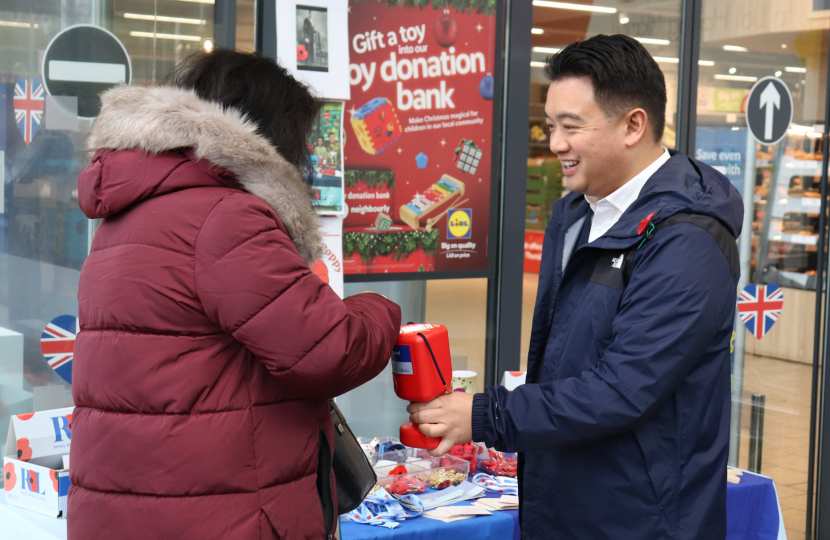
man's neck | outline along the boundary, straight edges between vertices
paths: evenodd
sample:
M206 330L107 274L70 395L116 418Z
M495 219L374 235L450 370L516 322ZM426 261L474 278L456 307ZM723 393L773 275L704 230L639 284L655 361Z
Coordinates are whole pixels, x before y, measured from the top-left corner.
M618 190L633 179L650 165L656 161L664 153L664 147L658 144L642 151L638 153L637 157L630 165L625 176L625 180L614 187L610 188L608 192L603 195L595 198L598 200L604 199Z

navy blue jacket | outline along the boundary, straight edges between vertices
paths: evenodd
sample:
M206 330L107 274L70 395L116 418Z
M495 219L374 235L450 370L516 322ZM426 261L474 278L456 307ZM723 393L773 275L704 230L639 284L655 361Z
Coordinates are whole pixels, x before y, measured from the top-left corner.
M736 301L737 271L708 230L691 223L680 223L657 230L650 239L639 233L640 223L652 213L655 225L678 212L715 217L735 239L740 233L744 208L739 194L728 179L710 167L676 152L646 183L637 199L604 236L589 244L578 245L561 272L565 233L583 217L588 228L592 215L583 195L573 192L555 204L552 220L546 231L528 361L527 383L511 392L494 386L475 396L472 419L474 439L503 451L520 451L521 538L530 539L724 539L726 532L726 479L730 402L730 345ZM630 279L625 287L614 287L594 278L598 268L607 273L617 270L615 259L629 248Z

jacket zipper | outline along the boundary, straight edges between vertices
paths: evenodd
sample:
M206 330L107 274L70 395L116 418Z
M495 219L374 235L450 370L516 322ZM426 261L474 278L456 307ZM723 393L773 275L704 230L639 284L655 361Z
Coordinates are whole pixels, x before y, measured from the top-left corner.
M334 450L333 446L329 443L328 438L324 431L323 433L326 443L329 447L329 466L328 479L331 503L331 512L332 518L331 523L327 532L327 540L332 540L333 538L337 520L337 511L335 507L333 475L333 466Z

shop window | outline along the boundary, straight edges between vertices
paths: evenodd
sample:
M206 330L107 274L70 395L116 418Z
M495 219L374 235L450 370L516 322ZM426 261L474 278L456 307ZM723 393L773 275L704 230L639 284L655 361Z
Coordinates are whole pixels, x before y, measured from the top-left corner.
M245 52L253 52L255 49L254 34L255 36L255 4L254 0L237 0L237 15L236 38L236 49Z
M681 1L677 0L656 3L645 0L637 0L630 2L593 2L593 5L569 4L567 9L551 7L533 6L530 113L528 138L529 144L527 177L526 222L523 295L521 369L526 369L532 319L537 289L542 240L555 202L567 193L563 183L561 165L549 147L549 138L544 115L544 107L549 83L544 74L544 66L548 57L567 45L600 34L625 34L639 40L653 56L664 73L667 89L666 123L663 144L672 150L676 146L678 79L680 40Z
M200 48L211 48L213 33L213 5L211 1L131 0L56 2L41 0L8 0L0 3L0 364L0 454L4 449L10 415L28 412L35 406L50 408L72 404L69 384L48 364L40 343L46 325L60 316L77 316L78 274L86 257L94 226L78 208L77 177L89 160L83 146L92 122L68 102L67 109L49 109L55 105L43 89L43 53L54 36L73 25L93 25L109 30L122 42L130 58L133 85L160 81L178 61Z
M756 468L776 482L788 539L805 538L813 345L814 341L816 272L820 190L821 141L825 111L828 17L825 2L795 4L769 0L749 6L735 1L703 0L695 157L721 170L744 195L744 211L752 218L740 238L743 274L741 284L776 284L783 290L784 306L774 326L759 340L737 319L734 352L731 463L742 468ZM792 95L793 111L791 127L777 144L760 144L747 129L748 94L755 84L768 84L763 77L772 77L786 85ZM766 396L761 445L750 450L751 404L753 394ZM760 463L750 463L749 458L760 449Z

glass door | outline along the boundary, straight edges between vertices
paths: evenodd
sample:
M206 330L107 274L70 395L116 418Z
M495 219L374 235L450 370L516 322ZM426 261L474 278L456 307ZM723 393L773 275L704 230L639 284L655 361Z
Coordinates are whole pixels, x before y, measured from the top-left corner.
M60 316L78 316L77 297L80 268L87 256L93 225L78 208L77 178L89 160L83 145L93 120L79 110L77 100L59 101L41 90L44 51L55 36L75 25L95 25L113 33L122 42L131 62L133 84L153 83L163 78L176 62L199 48L211 49L213 34L213 0L185 2L172 0L79 0L71 2L3 0L0 4L0 429L0 454L4 451L10 415L31 412L34 407L47 408L72 405L70 385L47 362L41 347L41 336L47 323ZM50 397L40 402L37 395Z
M745 222L740 242L742 273L739 292L749 285L765 286L768 294L774 286L780 287L784 300L780 316L769 330L752 332L737 318L735 328L733 362L733 398L730 464L771 477L777 488L787 534L790 539L804 539L807 532L808 482L813 396L816 301L823 127L825 112L828 18L826 12L810 10L812 2L800 2L798 10L776 1L763 2L769 12L736 0L702 0L702 30L699 63L695 157L721 170L744 195ZM747 130L746 116L750 89L765 77L773 77L786 85L793 97L792 124L778 144L760 144ZM769 16L778 8L790 11L779 19Z
M656 2L649 0L634 0L625 3L613 1L587 3L553 3L534 5L532 35L530 115L528 137L528 160L526 194L524 266L522 309L521 369L526 370L533 312L538 286L538 278L543 236L551 215L553 204L568 192L563 184L561 164L551 151L544 113L544 107L549 83L544 74L545 59L569 44L587 39L599 34L624 34L639 40L654 57L664 74L667 90L666 125L662 144L673 150L676 146L678 86L681 16L681 1L677 0Z

